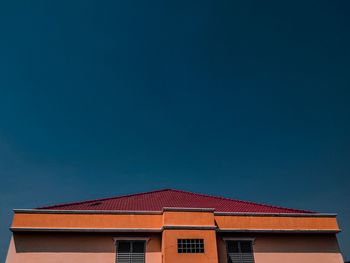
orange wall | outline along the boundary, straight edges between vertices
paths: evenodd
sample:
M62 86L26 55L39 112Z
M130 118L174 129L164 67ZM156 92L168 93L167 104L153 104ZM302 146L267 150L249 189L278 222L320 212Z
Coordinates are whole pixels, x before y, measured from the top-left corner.
M163 263L177 263L181 262L198 263L217 263L216 231L214 230L163 230L162 243ZM191 238L195 239L197 238L204 239L204 245L205 253L191 254L181 254L177 253L177 239L191 239Z
M139 214L135 215L121 214L43 214L17 213L14 217L12 227L33 228L102 228L129 228L156 229L161 230L163 218L162 215L149 215Z
M214 226L214 216L213 212L184 212L178 211L180 212L170 211L165 211L163 214L163 225L172 225L170 226L177 225L198 226Z
M269 216L250 216L236 215L224 216L216 215L212 212L184 212L166 211L162 214L67 214L23 213L15 213L12 226L14 228L83 228L102 229L115 228L160 230L165 225L191 226L195 225L202 226L213 226L217 225L219 229L224 230L323 230L338 231L339 228L335 217L317 217Z
M311 217L275 216L238 216L215 216L215 220L218 226L222 230L228 229L237 230L329 230L338 231L339 229L337 222L335 217Z

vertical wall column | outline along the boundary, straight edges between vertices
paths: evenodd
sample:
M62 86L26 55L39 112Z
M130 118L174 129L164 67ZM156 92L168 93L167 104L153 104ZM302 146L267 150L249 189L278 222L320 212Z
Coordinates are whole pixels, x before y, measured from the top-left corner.
M162 249L163 263L176 263L180 262L203 263L218 263L218 258L216 236L216 227L215 225L213 209L182 209L170 208L168 209L164 209L163 218ZM178 239L203 239L204 245L204 253L178 253Z

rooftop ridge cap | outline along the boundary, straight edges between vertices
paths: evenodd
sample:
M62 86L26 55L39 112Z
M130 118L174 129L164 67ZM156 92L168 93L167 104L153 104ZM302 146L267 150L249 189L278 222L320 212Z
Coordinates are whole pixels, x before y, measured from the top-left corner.
M132 194L128 194L124 195L116 196L105 198L100 198L82 201L74 202L68 202L55 205L50 205L34 208L37 209L49 209L61 207L65 206L72 205L84 204L94 202L104 201L108 200L121 198L135 196L141 195L154 193L168 191L174 189L169 189L165 188L165 189L156 190L138 193Z
M219 196L210 195L208 194L196 193L188 191L173 189L166 189L169 190L195 195L198 195L206 197L208 197L225 200L231 201L235 201L243 203L258 205L266 207L274 208L283 209L296 212L310 213L310 214L314 213L318 213L313 211L300 209L289 208L281 206L271 205L263 203L259 203L251 201L248 201L230 198Z

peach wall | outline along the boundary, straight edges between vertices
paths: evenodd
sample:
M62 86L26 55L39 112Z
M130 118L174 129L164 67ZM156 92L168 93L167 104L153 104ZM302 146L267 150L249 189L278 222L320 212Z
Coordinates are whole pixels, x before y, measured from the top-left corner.
M153 234L149 236L146 249L146 263L176 263L180 262L203 263L227 263L225 243L223 238L255 238L254 245L255 263L343 263L335 235L310 235L252 234L243 235L233 234L217 235L214 230L164 230L163 235L163 240L160 234ZM95 263L114 263L116 255L114 241L116 234L68 233L15 233L11 241L6 263L62 263L74 263L78 262ZM205 246L205 254L177 254L177 238L203 238ZM139 234L132 234L119 235L127 238L136 236Z
M78 262L95 263L115 263L116 251L114 240L117 235L107 234L79 234L57 233L16 233L11 240L6 263L48 263L74 263ZM150 235L147 243L146 250L146 262L161 263L162 258L161 253L161 235ZM123 235L126 238L131 237Z
M329 236L309 236L295 237L291 236L279 237L261 237L256 239L254 246L254 255L257 263L259 262L280 263L280 262L287 263L303 262L308 263L344 263L340 253L337 241L334 235Z
M280 262L287 263L343 263L342 256L339 254L328 254L320 253L316 254L296 253L290 254L292 253L288 253L284 254L278 254L280 255L272 254L257 254L255 257L255 262L257 263L261 262L272 263L282 263Z
M343 261L335 235L259 235L255 237L253 248L254 252L255 263L335 263L343 263ZM226 250L225 242L221 236L218 240L219 263L227 263ZM235 238L244 238L247 236L239 236L235 235ZM254 238L254 235L249 236ZM231 237L227 235L226 238Z
M115 250L112 239L102 241L97 239L95 243L96 247L92 250L88 249L90 248L89 244L91 240L88 241L78 240L84 243L76 243L77 240L73 241L68 239L62 240L55 240L52 238L47 239L45 238L30 238L28 239L21 237L18 244L15 236L11 241L6 263L48 263L46 262L55 263L64 263L62 262L71 263L81 262L94 263L114 263L115 259Z
M163 263L177 263L181 262L198 263L218 263L217 257L216 236L216 232L213 230L165 230L164 229L162 239ZM191 254L193 253L185 254L181 254L177 253L177 239L195 239L200 238L204 239L204 245L205 253Z

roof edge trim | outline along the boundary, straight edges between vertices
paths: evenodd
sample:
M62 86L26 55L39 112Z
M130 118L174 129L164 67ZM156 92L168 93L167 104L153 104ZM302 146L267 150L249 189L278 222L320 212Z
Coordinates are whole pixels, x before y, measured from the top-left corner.
M215 210L215 208L189 208L173 207L165 207L161 210L164 212L170 211L179 212L214 212Z
M166 207L161 211L142 211L130 210L132 211L124 210L74 210L36 209L13 209L14 213L20 214L21 213L49 214L133 214L148 215L146 214L160 215L167 211L182 212L212 212L218 216L263 216L270 217L268 216L277 217L337 217L337 213L267 213L245 212L215 212L215 208L178 208Z
M111 233L115 232L136 233L147 232L156 233L160 233L165 230L179 230L183 229L204 230L215 230L220 233L308 233L331 234L335 234L341 232L341 229L337 230L331 229L309 229L305 230L291 229L277 229L279 230L266 229L220 229L216 227L206 226L165 226L159 229L127 228L31 228L11 227L9 231L16 232L102 232Z
M185 225L164 225L162 228L162 230L217 230L217 226L209 226Z
M28 228L16 227L12 227L11 226L10 231L15 232L130 232L134 233L149 232L153 232L158 233L162 232L163 228L157 228L153 229L147 228L146 229L142 228Z
M221 216L263 216L270 217L268 216L277 217L337 217L337 214L335 213L264 213L244 212L214 212L214 215Z
M49 210L35 209L13 209L14 213L19 213L17 214L24 213L47 214L140 214L140 215L144 214L148 214L161 215L163 211L142 211L112 210L55 210L47 209Z
M272 229L274 230L264 229L218 229L217 232L224 233L313 233L328 234L330 233L335 234L341 232L341 229L336 229L338 230L332 229L308 229L304 230L296 229L276 229L278 230Z

